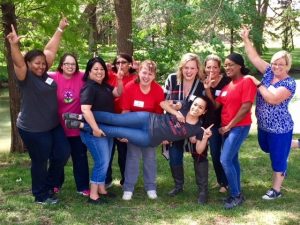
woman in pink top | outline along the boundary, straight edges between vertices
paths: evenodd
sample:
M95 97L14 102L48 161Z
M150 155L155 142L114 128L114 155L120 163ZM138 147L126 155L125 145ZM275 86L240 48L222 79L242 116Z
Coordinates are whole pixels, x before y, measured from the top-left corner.
M66 128L63 120L61 115L66 112L81 113L80 96L80 91L84 83L82 79L83 73L79 71L79 67L77 59L75 55L70 53L65 53L61 58L56 72L52 74L52 78L56 81L57 85L58 112L59 114L60 122L63 127L71 148L71 155L73 163L73 172L77 190L78 193L85 196L89 196L89 171L87 155L87 148L82 142L80 137L80 133L79 129L70 129ZM64 171L61 171L61 183L57 185L54 191L58 192L64 181Z

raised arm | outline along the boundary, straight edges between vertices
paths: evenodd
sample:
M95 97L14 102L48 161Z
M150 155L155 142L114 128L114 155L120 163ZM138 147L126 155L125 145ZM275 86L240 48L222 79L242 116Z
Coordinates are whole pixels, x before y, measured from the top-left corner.
M117 85L114 89L113 92L113 96L116 97L117 97L121 96L122 93L124 88L123 85L123 79L124 73L121 69L121 67L119 67L117 74Z
M209 128L203 129L205 128L201 127L203 131L203 136L201 141L199 140L197 140L196 145L196 151L198 154L202 154L205 149L206 149L208 142L208 141L212 134L211 128L215 125L213 124L208 127Z
M243 26L240 35L244 43L244 45L245 51L249 59L254 66L263 74L268 66L270 65L260 57L257 52L249 38L249 34L250 30L247 27Z
M58 50L59 46L62 36L64 29L69 25L67 20L65 17L60 20L59 25L56 30L52 37L47 44L44 49L44 54L45 54L48 67L49 68L51 67L54 61L56 54Z
M12 32L7 35L7 38L10 44L11 52L11 56L13 61L15 73L18 80L24 80L26 76L27 67L26 66L23 55L22 54L19 47L19 42L22 37L25 37L23 36L18 36L13 25L11 25Z

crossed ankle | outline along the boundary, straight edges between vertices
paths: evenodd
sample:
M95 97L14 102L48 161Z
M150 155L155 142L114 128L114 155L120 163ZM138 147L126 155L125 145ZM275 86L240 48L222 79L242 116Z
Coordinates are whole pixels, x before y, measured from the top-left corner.
M84 119L82 114L73 113L69 112L65 113L62 115L62 116L64 120L74 120L83 121L83 119Z

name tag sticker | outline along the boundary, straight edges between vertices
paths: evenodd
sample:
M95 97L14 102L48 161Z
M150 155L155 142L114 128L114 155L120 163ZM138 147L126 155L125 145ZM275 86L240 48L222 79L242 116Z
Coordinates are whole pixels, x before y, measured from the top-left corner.
M49 85L51 85L53 83L53 79L49 77L48 77L45 82L46 83Z
M276 88L272 85L271 84L268 88L269 91L274 94L276 93Z
M215 96L219 96L221 92L221 90L216 90L215 92Z
M197 97L194 95L190 95L189 100L190 101L195 101L193 100Z
M227 95L227 91L223 91L225 92L222 92L221 96L226 96Z
M134 100L134 106L137 107L143 108L144 106L144 102L142 101Z

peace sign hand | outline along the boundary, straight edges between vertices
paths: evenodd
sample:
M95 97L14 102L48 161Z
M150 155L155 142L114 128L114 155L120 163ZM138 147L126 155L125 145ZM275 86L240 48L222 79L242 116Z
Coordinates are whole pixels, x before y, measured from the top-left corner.
M250 39L249 38L249 34L251 29L244 25L243 27L242 25L242 29L240 33L240 37L244 40Z
M25 35L18 36L13 25L14 24L11 24L11 28L12 30L7 36L7 38L10 44L15 44L19 43L20 39L25 37Z
M203 85L204 83L204 88L207 89L208 89L213 85L211 84L215 81L211 79L211 73L209 73L209 74L205 80L204 79Z
M121 69L121 65L120 67L119 65L118 70L116 75L118 80L122 80L124 75L124 71Z
M69 24L67 19L62 13L62 18L59 23L59 28L63 30L68 26L69 26Z
M212 136L212 133L211 128L215 125L213 124L211 125L207 128L206 129L202 127L201 128L203 131L203 138L201 139L207 139Z

